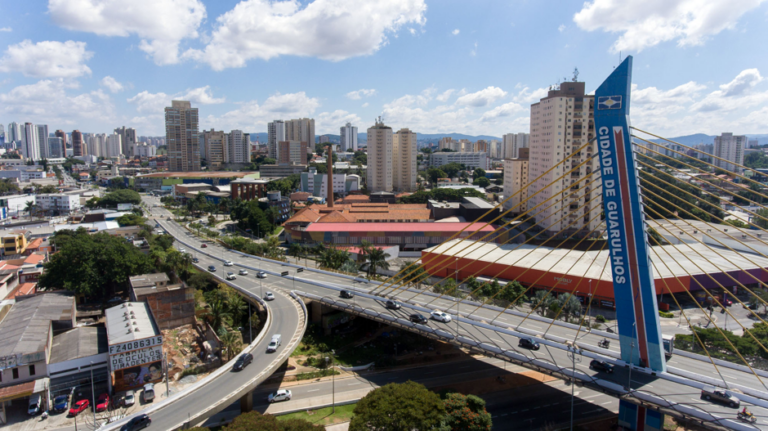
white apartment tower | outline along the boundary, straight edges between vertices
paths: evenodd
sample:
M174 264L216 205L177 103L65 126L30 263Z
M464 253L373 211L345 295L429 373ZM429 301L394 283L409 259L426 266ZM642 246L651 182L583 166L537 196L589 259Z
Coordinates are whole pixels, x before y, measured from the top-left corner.
M356 126L352 126L351 123L346 123L346 125L340 128L340 137L341 151L344 152L351 150L354 152L358 150L358 129Z
M302 119L294 119L285 122L285 127L286 135L285 140L292 141L306 142L307 150L307 154L310 154L314 152L315 144L315 119L304 118Z
M602 201L600 188L598 158L590 159L596 147L593 143L580 152L576 151L594 137L593 96L585 95L585 82L564 82L557 88L549 91L547 96L531 106L529 158L529 185L528 194L532 197L528 204L528 208L538 207L531 216L551 235L561 231L567 235L579 229L586 234L597 228L601 221ZM574 183L595 171L595 174L578 184ZM582 162L591 160L572 172L568 173ZM566 199L572 191L576 193ZM585 208L580 207L589 202Z
M517 215L526 212L528 207L527 203L528 193L529 167L528 148L520 150L519 158L504 160L504 198L508 198L503 206L504 211L510 211L508 215Z
M12 122L8 124L8 129L6 132L5 142L7 147L12 148L7 144L11 143L15 143L14 147L17 147L22 140L23 132L23 126L16 122Z
M747 141L747 137L743 135L734 137L733 133L722 133L721 136L716 136L714 140L713 155L720 158L728 161L728 162L714 158L714 165L719 168L739 174L744 170L736 165L743 165L744 151Z
M198 108L191 108L191 102L174 100L171 107L165 107L166 139L168 147L168 159L170 171L178 172L201 171L199 148L198 117Z
M406 128L400 130L393 135L392 158L392 185L394 191L403 192L412 192L416 190L417 174L417 134Z
M275 120L272 122L268 123L268 138L267 142L268 150L268 156L271 158L277 159L278 155L277 148L277 143L286 140L286 126L284 120Z
M513 133L505 134L503 137L503 146L504 152L503 157L508 159L519 158L518 152L520 148L527 148L529 143L529 133Z
M25 159L36 161L40 159L38 135L36 127L31 123L25 123L22 130L21 149L22 154Z
M393 135L392 128L384 124L379 117L374 126L370 127L367 131L367 155L368 159L367 178L367 187L370 192L389 192L393 190L393 175L392 168L393 146Z
M135 147L137 144L137 137L136 130L132 128L126 128L124 125L123 127L114 129L113 131L121 136L121 153L127 157L132 159L135 155Z
M39 147L38 151L40 159L46 159L51 158L48 143L48 137L49 137L47 125L37 125L35 126L37 137L37 142Z
M240 130L232 130L228 135L226 142L227 144L225 148L225 160L229 163L250 163L250 149L249 134L245 134Z
M112 133L114 134L107 135L105 139L105 153L103 157L111 158L115 157L119 157L122 153L122 136L117 133Z

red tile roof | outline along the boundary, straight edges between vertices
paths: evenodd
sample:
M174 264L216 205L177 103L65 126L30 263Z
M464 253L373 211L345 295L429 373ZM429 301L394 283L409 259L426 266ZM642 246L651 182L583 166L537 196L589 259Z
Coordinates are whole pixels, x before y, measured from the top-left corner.
M465 232L471 233L479 229L482 232L490 232L496 229L489 225L484 227L485 223L470 223L448 222L442 223L424 222L422 223L313 223L306 228L306 232L415 232L457 232L468 226Z
M35 265L45 260L45 256L44 255L36 254L30 254L32 255L26 257L24 261L25 264L35 264Z

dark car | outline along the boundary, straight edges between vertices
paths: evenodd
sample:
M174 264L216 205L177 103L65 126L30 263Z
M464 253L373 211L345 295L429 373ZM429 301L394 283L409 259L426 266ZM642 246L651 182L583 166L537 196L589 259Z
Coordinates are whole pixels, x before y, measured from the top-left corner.
M428 320L427 318L420 314L412 314L409 316L409 320L414 323L421 324L427 324Z
M521 338L518 344L518 347L521 347L526 348L532 350L539 350L540 346L539 343L532 338Z
M238 358L233 367L233 370L238 371L244 369L247 365L251 363L253 359L253 355L249 353L244 353Z
M215 266L213 265L209 265L208 267L208 271L213 272L217 271L216 270Z
M341 290L340 292L340 296L341 298L350 299L354 297L354 293L351 291L345 290Z
M193 263L199 263L199 259L197 257L193 257L192 260Z
M52 411L59 413L64 412L68 409L69 399L69 395L59 395L54 398L53 407Z
M726 405L732 408L740 408L740 400L736 397L729 391L721 388L706 387L701 390L701 398L721 404Z
M151 420L147 414L141 414L131 419L128 423L127 423L120 428L121 431L128 431L139 430L147 427L151 424Z
M401 308L401 306L397 301L391 300L387 300L386 304L385 305L386 308L389 309L397 310Z
M590 363L589 367L594 370L607 373L612 373L614 369L613 365L608 363L605 361L596 360L592 360Z

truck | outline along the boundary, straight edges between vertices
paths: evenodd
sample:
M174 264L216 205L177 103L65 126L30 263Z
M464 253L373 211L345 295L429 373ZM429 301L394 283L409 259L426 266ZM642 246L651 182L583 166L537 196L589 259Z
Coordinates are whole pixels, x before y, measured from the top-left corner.
M267 348L267 353L270 353L275 352L280 345L281 343L281 336L280 334L276 334L274 335L273 335L269 344Z
M664 352L667 359L669 359L673 354L674 350L674 346L675 334L662 334Z

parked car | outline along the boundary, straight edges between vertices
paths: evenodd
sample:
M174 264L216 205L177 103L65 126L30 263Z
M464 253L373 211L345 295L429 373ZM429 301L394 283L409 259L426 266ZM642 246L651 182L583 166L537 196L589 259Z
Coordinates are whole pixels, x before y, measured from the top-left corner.
M267 348L267 353L270 353L275 352L280 345L281 343L281 336L280 334L276 334L274 335L273 335L271 340Z
M201 248L207 248L207 244L203 243L201 244Z
M401 308L401 306L397 301L391 300L387 300L385 304L385 307L388 309L397 310Z
M412 314L409 316L409 320L414 323L421 324L427 324L428 320L427 318L420 314Z
M263 279L267 278L267 274L263 271L259 271L257 274L257 278L259 278Z
M211 272L216 272L216 267L213 265L209 265L208 267L208 271Z
M229 260L227 260L224 262L224 266L233 266L233 262Z
M615 370L614 369L613 365L605 361L596 360L592 360L590 363L589 367L594 370L607 373L611 373Z
M729 391L721 388L705 387L701 392L701 398L721 404L726 405L732 408L739 408L740 404L740 400L736 397Z
M33 416L39 413L41 409L41 394L32 394L30 398L28 405L28 414Z
M439 310L435 310L430 313L430 317L435 320L440 321L446 323L451 322L452 318L449 314L446 313Z
M131 406L135 404L135 392L132 390L128 390L130 391L127 391L123 400L123 406L127 407Z
M241 355L240 355L235 363L232 370L239 371L243 369L252 362L253 358L253 355L249 353L245 353Z
M286 401L291 399L292 395L291 391L286 389L281 389L273 393L268 396L268 402L271 403L282 401Z
M273 293L268 291L265 295L264 298L265 301L271 301L275 299L275 297Z
M228 280L235 280L236 278L235 274L231 272L228 272L226 278Z
M526 348L532 350L539 350L540 346L539 343L532 338L521 338L518 344L518 347L521 347Z
M144 385L144 389L142 395L144 402L149 402L154 400L155 396L154 388L154 384L152 383L148 383Z
M109 406L109 395L106 393L104 393L100 395L96 401L96 412L101 412L107 410Z
M69 411L69 416L73 416L72 417L76 416L81 412L85 410L89 407L89 403L88 399L83 399L74 403L71 407Z
M142 429L147 427L151 424L151 420L147 414L141 414L131 419L128 423L127 423L120 428L121 431L133 431Z
M67 410L69 406L69 394L62 394L64 395L59 395L54 398L53 407L52 411L57 413L61 413Z
M345 290L341 290L340 293L340 297L343 298L347 299L351 299L354 297L354 293L351 291Z
M245 269L240 269L239 271L239 275L243 275L244 276L248 275L248 271Z
M193 263L199 263L199 259L197 257L193 257L192 260Z

